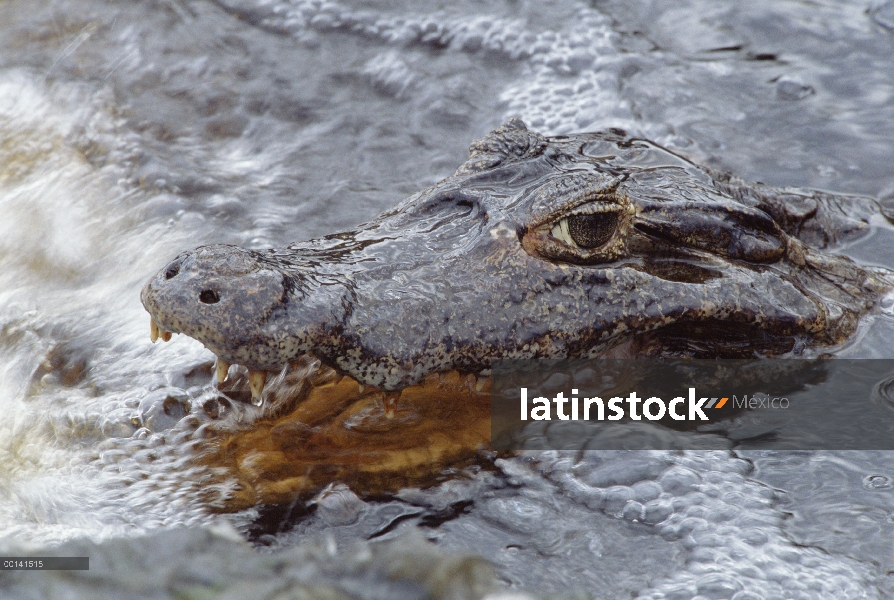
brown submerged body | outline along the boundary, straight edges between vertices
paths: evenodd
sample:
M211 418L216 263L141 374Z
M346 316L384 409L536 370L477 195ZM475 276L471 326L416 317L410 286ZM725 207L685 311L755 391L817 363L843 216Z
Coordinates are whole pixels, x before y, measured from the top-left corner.
M513 120L472 145L470 159L452 176L358 229L274 250L255 251L229 246L204 246L179 255L145 286L141 300L151 315L153 341L179 332L198 339L217 355L222 395L242 394L256 406L225 401L205 431L200 461L222 467L240 483L221 509L287 501L336 481L348 482L355 491L375 494L434 481L445 467L469 461L487 444L490 428L486 371L500 359L627 357L717 357L802 356L835 348L853 335L859 321L893 285L890 272L862 267L828 250L863 233L879 208L872 199L748 184L694 164L650 142L611 132L545 138Z

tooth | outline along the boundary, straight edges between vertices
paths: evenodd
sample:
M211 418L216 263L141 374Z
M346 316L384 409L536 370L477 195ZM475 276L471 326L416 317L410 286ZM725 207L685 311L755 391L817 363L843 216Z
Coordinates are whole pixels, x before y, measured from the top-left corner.
M165 342L169 342L172 337L172 333L160 329L160 338Z
M259 407L262 402L261 397L267 376L267 371L255 371L249 370L249 381L252 397L252 403Z
M393 419L395 416L396 407L400 392L392 392L386 394L384 400L384 414L387 419Z
M487 383L487 379L484 377L480 377L475 384L475 390L480 393Z
M150 318L150 335L152 343L154 343L158 340L159 336L159 328L154 319Z
M219 357L218 356L216 366L216 379L218 383L222 383L226 380L230 364Z

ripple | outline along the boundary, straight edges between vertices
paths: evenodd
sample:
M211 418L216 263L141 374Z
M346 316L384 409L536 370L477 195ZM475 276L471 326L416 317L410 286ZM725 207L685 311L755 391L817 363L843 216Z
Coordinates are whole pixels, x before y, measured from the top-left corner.
M872 392L871 399L874 402L882 405L894 410L894 375L877 383Z

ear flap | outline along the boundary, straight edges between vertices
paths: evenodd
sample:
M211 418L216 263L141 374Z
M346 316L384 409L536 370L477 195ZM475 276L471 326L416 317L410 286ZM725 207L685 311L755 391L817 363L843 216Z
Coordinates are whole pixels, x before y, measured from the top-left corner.
M464 175L480 172L496 166L513 158L524 158L536 156L542 153L547 144L545 137L536 132L529 131L522 120L518 118L512 118L503 125L487 134L484 138L470 145L470 158L456 171L455 175Z

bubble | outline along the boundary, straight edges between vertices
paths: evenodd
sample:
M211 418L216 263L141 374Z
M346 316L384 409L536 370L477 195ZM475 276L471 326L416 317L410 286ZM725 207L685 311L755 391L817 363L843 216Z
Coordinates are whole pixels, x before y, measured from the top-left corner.
M894 482L892 482L892 478L881 474L874 474L866 476L863 480L863 486L869 489L877 490L882 489L890 489L894 486Z
M776 86L776 97L781 100L792 101L801 100L816 93L813 87L795 79L783 77L778 80Z
M347 525L355 523L364 509L365 504L348 486L341 484L334 484L322 491L311 503L316 505L318 514L328 525Z

